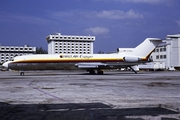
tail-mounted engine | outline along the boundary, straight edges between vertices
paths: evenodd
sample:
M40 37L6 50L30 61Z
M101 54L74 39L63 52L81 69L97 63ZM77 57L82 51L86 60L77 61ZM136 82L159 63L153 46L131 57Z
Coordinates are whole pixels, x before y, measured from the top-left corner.
M136 57L123 57L123 60L126 62L137 62L141 60L140 58Z

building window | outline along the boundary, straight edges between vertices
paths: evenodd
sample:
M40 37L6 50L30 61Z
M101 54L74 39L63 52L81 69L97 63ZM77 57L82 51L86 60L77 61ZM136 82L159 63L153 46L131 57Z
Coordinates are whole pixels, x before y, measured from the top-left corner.
M166 48L163 48L163 51L166 51Z
M163 59L163 55L160 55L160 59Z
M159 59L159 56L157 54L156 59Z
M164 55L164 59L166 59L166 55Z

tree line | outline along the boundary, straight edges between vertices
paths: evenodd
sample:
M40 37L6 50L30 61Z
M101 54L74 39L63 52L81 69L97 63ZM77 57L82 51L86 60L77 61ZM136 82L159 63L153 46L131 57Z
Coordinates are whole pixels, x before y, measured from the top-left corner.
M48 54L48 51L44 49L41 47L37 47L36 50L35 54Z

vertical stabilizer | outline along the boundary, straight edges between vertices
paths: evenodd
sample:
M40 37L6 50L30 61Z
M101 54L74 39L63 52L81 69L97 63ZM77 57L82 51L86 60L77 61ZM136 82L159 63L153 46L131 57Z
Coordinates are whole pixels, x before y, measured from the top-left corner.
M136 56L145 57L146 57L152 53L152 51L163 41L161 39L157 38L146 38L144 41L135 48L132 54Z

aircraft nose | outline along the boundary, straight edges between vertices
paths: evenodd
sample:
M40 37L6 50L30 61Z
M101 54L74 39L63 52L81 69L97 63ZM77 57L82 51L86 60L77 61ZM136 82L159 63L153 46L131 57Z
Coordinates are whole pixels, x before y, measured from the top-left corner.
M3 67L8 69L8 64L12 61L8 61L2 64Z

